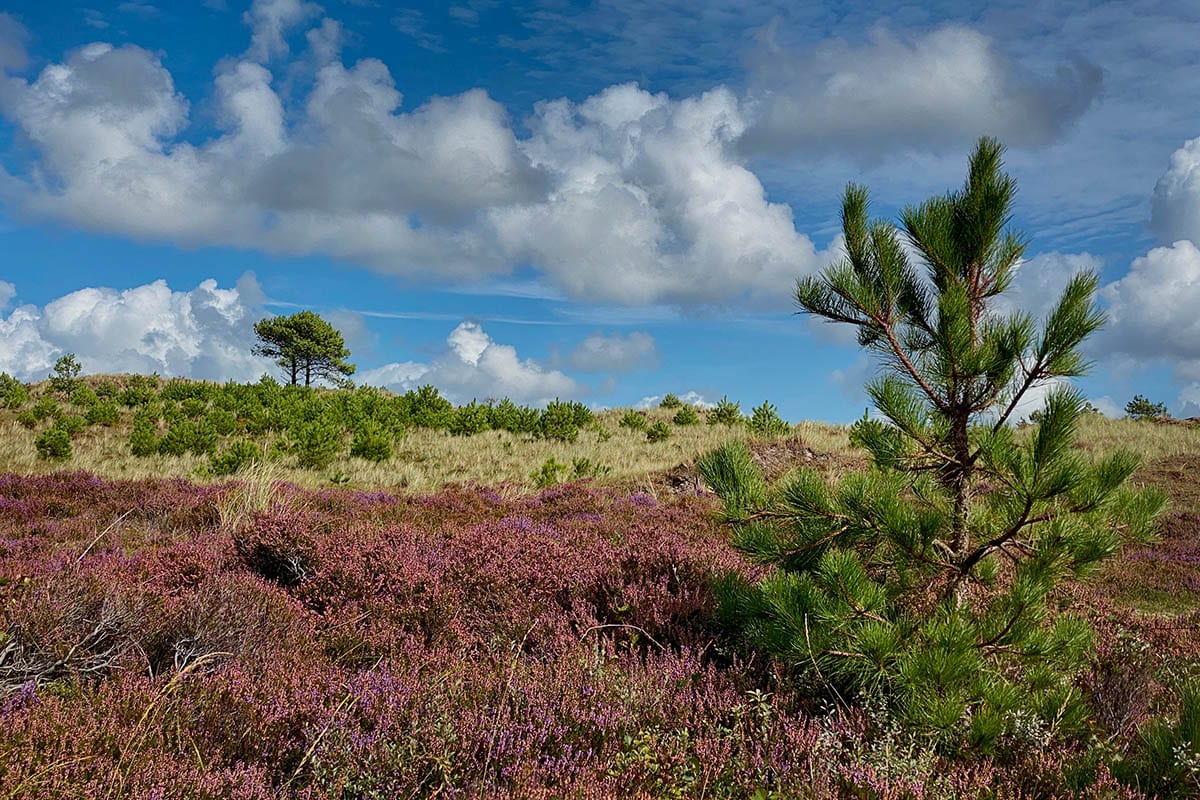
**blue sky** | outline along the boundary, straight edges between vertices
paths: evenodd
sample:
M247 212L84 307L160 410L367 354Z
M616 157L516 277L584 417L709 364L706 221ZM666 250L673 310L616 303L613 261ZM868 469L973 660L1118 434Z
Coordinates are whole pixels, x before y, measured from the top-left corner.
M643 0L417 3L208 0L203 3L7 3L0 25L0 369L29 380L44 377L59 354L74 351L89 371L136 371L251 381L269 367L250 354L253 322L269 314L312 308L345 332L362 381L403 389L432 382L457 401L504 396L535 404L559 395L601 406L632 405L668 392L714 401L726 393L748 408L770 398L789 419L848 421L862 415L871 364L842 333L793 315L791 285L836 259L838 200L847 180L868 184L879 216L961 184L967 152L981 134L1000 137L1020 189L1014 225L1030 239L1011 304L1042 313L1075 270L1099 270L1110 324L1090 345L1095 369L1080 385L1103 409L1116 414L1135 391L1166 402L1177 414L1200 414L1200 63L1200 8L1185 2L884 4Z

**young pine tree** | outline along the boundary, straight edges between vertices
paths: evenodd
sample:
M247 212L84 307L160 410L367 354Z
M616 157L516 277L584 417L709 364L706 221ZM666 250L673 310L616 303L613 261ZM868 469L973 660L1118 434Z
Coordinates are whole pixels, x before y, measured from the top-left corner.
M1090 650L1090 630L1083 619L1051 609L1050 593L1063 578L1082 576L1125 543L1148 538L1163 497L1125 486L1138 461L1122 452L1090 465L1071 446L1085 400L1062 379L1082 374L1086 365L1078 346L1103 323L1093 301L1098 277L1087 272L1074 277L1048 315L1038 322L1025 312L1003 313L992 302L1011 285L1024 245L1008 228L1015 183L1002 170L1000 144L983 138L972 155L965 187L902 212L902 230L868 217L866 189L849 185L841 209L847 256L820 276L799 281L795 296L803 312L856 327L860 344L881 357L884 375L866 387L879 415L856 424L856 439L872 456L872 469L829 483L812 470L801 470L779 486L768 486L744 447L730 444L701 459L702 475L721 497L738 547L773 569L758 585L730 584L722 608L752 643L790 660L833 697L876 696L905 724L947 746L966 745L988 751L1019 725L1034 720L1051 732L1068 733L1085 720L1086 711L1073 680ZM1050 386L1040 423L1027 434L1007 425L1034 388Z

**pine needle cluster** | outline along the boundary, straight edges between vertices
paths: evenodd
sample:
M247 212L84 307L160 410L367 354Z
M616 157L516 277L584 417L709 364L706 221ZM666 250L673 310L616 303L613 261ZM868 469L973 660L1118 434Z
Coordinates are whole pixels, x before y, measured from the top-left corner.
M1079 345L1104 322L1094 300L1099 278L1087 272L1076 275L1043 320L1022 311L1004 312L994 300L1010 288L1023 253L1023 239L1009 230L1015 183L1002 169L1002 146L986 137L977 144L964 188L904 210L899 227L869 219L867 189L849 185L841 208L846 256L819 276L798 281L796 299L803 312L856 327L859 344L881 358L881 375L866 387L877 413L856 425L855 438L872 456L872 468L831 483L805 468L770 486L742 444L730 444L701 459L702 474L723 501L736 546L773 570L758 584L727 585L723 613L752 643L792 662L835 699L866 694L881 699L904 724L943 745L990 752L1031 724L1049 734L1080 733L1089 713L1074 680L1091 651L1091 631L1084 619L1057 610L1053 590L1064 579L1084 577L1123 545L1151 538L1164 496L1128 485L1139 461L1123 451L1090 465L1072 447L1086 400L1068 382L1088 367ZM1009 424L1036 393L1045 392L1044 410L1036 427L1019 431Z

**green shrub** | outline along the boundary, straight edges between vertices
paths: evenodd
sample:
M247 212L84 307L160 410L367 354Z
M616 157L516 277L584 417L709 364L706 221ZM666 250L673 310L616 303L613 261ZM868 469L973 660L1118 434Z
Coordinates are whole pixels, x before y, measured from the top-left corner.
M537 469L530 474L531 481L539 488L545 488L559 483L565 476L568 470L568 465L558 462L555 457L551 456Z
M646 431L646 440L653 443L664 441L670 438L671 434L671 430L667 423L662 421L658 421L648 427Z
M635 431L642 431L646 429L648 425L648 421L645 412L630 409L625 412L619 420L619 426Z
M756 434L767 436L780 436L788 433L791 428L778 414L775 406L769 402L765 401L761 406L754 408L751 418L748 423L749 430Z
M1156 403L1139 394L1126 404L1125 411L1128 416L1136 420L1146 420L1166 416L1167 412L1166 404Z
M50 377L50 383L52 390L65 398L69 398L78 386L78 376L81 371L81 366L74 354L68 353L58 358L54 366L54 370Z
M180 407L183 414L189 418L196 419L204 415L207 410L207 405L206 401L193 397L189 397L180 402Z
M490 427L497 430L505 430L515 434L536 433L540 420L540 411L526 406L518 406L509 399L505 398L490 409Z
M212 408L205 416L206 421L216 432L220 436L228 436L234 434L238 428L238 420L236 414L232 411L222 408Z
M302 424L294 433L293 450L296 454L298 466L303 469L323 470L329 467L337 456L341 446L342 430L335 425L323 419L315 419Z
M732 426L741 424L744 420L740 407L740 402L731 402L727 396L723 396L708 413L707 420L710 425L722 424Z
M675 409L680 408L683 404L679 397L672 393L667 393L660 402L659 407L665 409Z
M40 458L51 460L64 461L70 458L72 454L71 436L66 430L53 427L43 431L35 440L35 447Z
M594 461L586 457L575 457L572 462L572 479L577 480L587 478L598 478L607 475L611 472L611 467Z
M60 412L60 408L58 403L51 395L43 395L32 405L31 412L38 421L44 420L52 416L57 416Z
M414 391L410 390L403 397L407 419L416 427L435 429L446 429L452 423L454 408L450 401L441 396L437 388L427 384Z
M476 434L491 429L491 410L489 406L472 401L468 404L460 407L454 411L449 427L450 433L457 436L464 436Z
M218 455L210 456L209 468L212 474L219 476L232 475L239 471L244 467L250 464L263 461L263 453L261 447L249 439L237 439Z
M170 423L167 432L159 443L159 452L165 455L180 456L187 452L191 452L197 455L210 455L215 451L217 439L216 432L208 425L188 419L178 419Z
M130 407L144 406L154 401L158 396L158 386L156 378L140 375L134 375L129 378L124 389L118 394L118 399L121 404Z
M154 455L159 452L160 444L154 418L139 411L135 416L129 440L130 451L134 456L143 457Z
M690 405L683 405L676 413L673 418L674 424L681 426L687 426L696 425L701 422L700 418L694 406Z
M68 436L73 437L82 432L87 425L86 419L80 415L68 414L62 414L56 417L52 427L66 432Z
M26 409L17 414L17 422L26 428L31 430L37 426L39 420L32 410Z
M1200 787L1200 684L1192 683L1184 686L1177 721L1173 723L1161 718L1151 720L1142 727L1127 757L1114 763L1113 772L1119 780L1153 797L1164 798L1193 798Z
M120 413L116 404L110 400L97 402L88 407L86 412L85 417L89 425L97 425L110 426L114 425L119 421Z
M206 405L219 388L210 383L179 378L174 378L165 383L160 392L161 397L165 400L180 402L194 400Z
M95 390L98 396L103 399L117 400L119 394L119 390L116 384L111 380L106 378L98 382Z
M10 409L18 409L30 400L30 395L26 386L20 381L5 373L0 373L0 405Z
M383 431L381 427L372 423L368 423L354 432L349 455L371 461L378 462L386 461L392 457L393 453L392 437Z
M594 415L586 406L576 401L561 401L556 399L548 404L541 414L539 423L538 434L541 438L572 442L576 441L580 429L593 421Z
M79 384L73 391L70 397L70 402L77 407L84 408L90 407L99 401L99 397L93 389L85 384Z

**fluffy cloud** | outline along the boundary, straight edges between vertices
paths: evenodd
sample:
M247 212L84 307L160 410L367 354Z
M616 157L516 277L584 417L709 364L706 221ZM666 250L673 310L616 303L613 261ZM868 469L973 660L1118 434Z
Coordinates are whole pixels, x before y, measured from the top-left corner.
M551 176L551 188L544 202L495 209L491 215L504 249L540 266L573 297L637 304L665 301L685 305L719 304L735 297L778 305L785 301L797 273L813 271L822 264L810 240L796 232L790 207L768 201L759 178L729 154L748 124L737 98L725 88L677 101L627 85L611 87L578 105L565 100L541 103L529 124L533 133L523 146L534 164Z
M249 58L264 63L273 58L289 54L289 48L285 37L288 32L320 13L320 7L314 3L297 0L254 0L250 8L243 16L243 20L252 30L251 44L246 54Z
M1200 243L1200 137L1188 141L1171 156L1169 169L1157 182L1153 196L1151 226L1163 242L1170 243L1186 238L1194 243Z
M1001 54L989 39L975 30L957 25L947 25L915 37L899 36L880 26L872 30L868 43L857 47L839 39L825 41L810 52L796 54L776 45L768 34L765 47L753 62L756 86L750 94L755 123L742 144L749 152L778 154L801 150L828 150L878 153L881 148L935 149L966 143L987 132L1015 146L1039 146L1053 141L1098 97L1102 75L1100 68L1082 62L1059 67L1054 76L1034 75Z
M1141 360L1166 359L1173 365L1176 375L1185 380L1200 381L1200 281L1200 249L1190 241L1181 240L1168 247L1159 247L1134 260L1127 275L1103 288L1102 297L1107 301L1109 322L1102 335L1102 344L1107 351Z
M689 391L685 393L677 396L683 403L703 409L710 409L715 407L716 403L707 399L705 396L695 391ZM640 410L646 410L658 407L663 397L662 395L644 397L634 405L634 408Z
M443 394L457 404L478 400L508 397L516 402L543 405L556 398L568 399L579 396L583 388L571 378L560 371L547 369L529 359L521 360L513 346L496 343L477 322L467 321L457 326L448 337L446 350L428 364L412 362L394 363L364 372L358 377L361 384L380 385L399 391L406 391L425 384L432 384Z
M768 201L764 187L734 151L749 122L739 99L725 88L678 100L623 84L578 103L562 100L539 104L526 125L529 135L519 139L504 109L479 88L402 111L403 97L383 62L367 58L347 67L335 59L341 31L328 19L308 33L315 72L309 93L296 108L284 103L264 62L285 52L285 32L311 16L313 6L295 0L257 2L246 16L254 31L248 57L219 64L213 88L217 135L199 141L190 128L190 107L157 55L135 46L87 45L28 81L8 76L0 89L0 106L40 155L31 168L7 182L13 201L26 211L95 231L191 245L230 245L286 254L322 254L386 272L468 282L504 275L527 263L572 299L623 304L725 305L745 302L783 306L796 274L821 264L810 240L796 232L790 207Z
M261 294L252 276L247 275L236 288L222 289L211 278L190 291L172 291L164 280L128 289L86 288L58 298L40 309L31 305L20 306L0 320L0 369L24 380L43 380L60 354L74 352L88 373L135 372L220 380L252 380L271 368L270 363L250 355L250 344L254 341L253 324L262 314L254 305Z
M657 364L658 355L654 338L649 334L642 332L632 332L626 336L615 334L608 336L595 334L584 339L571 353L567 359L568 363L576 369L587 372L627 372L635 369L652 367Z

